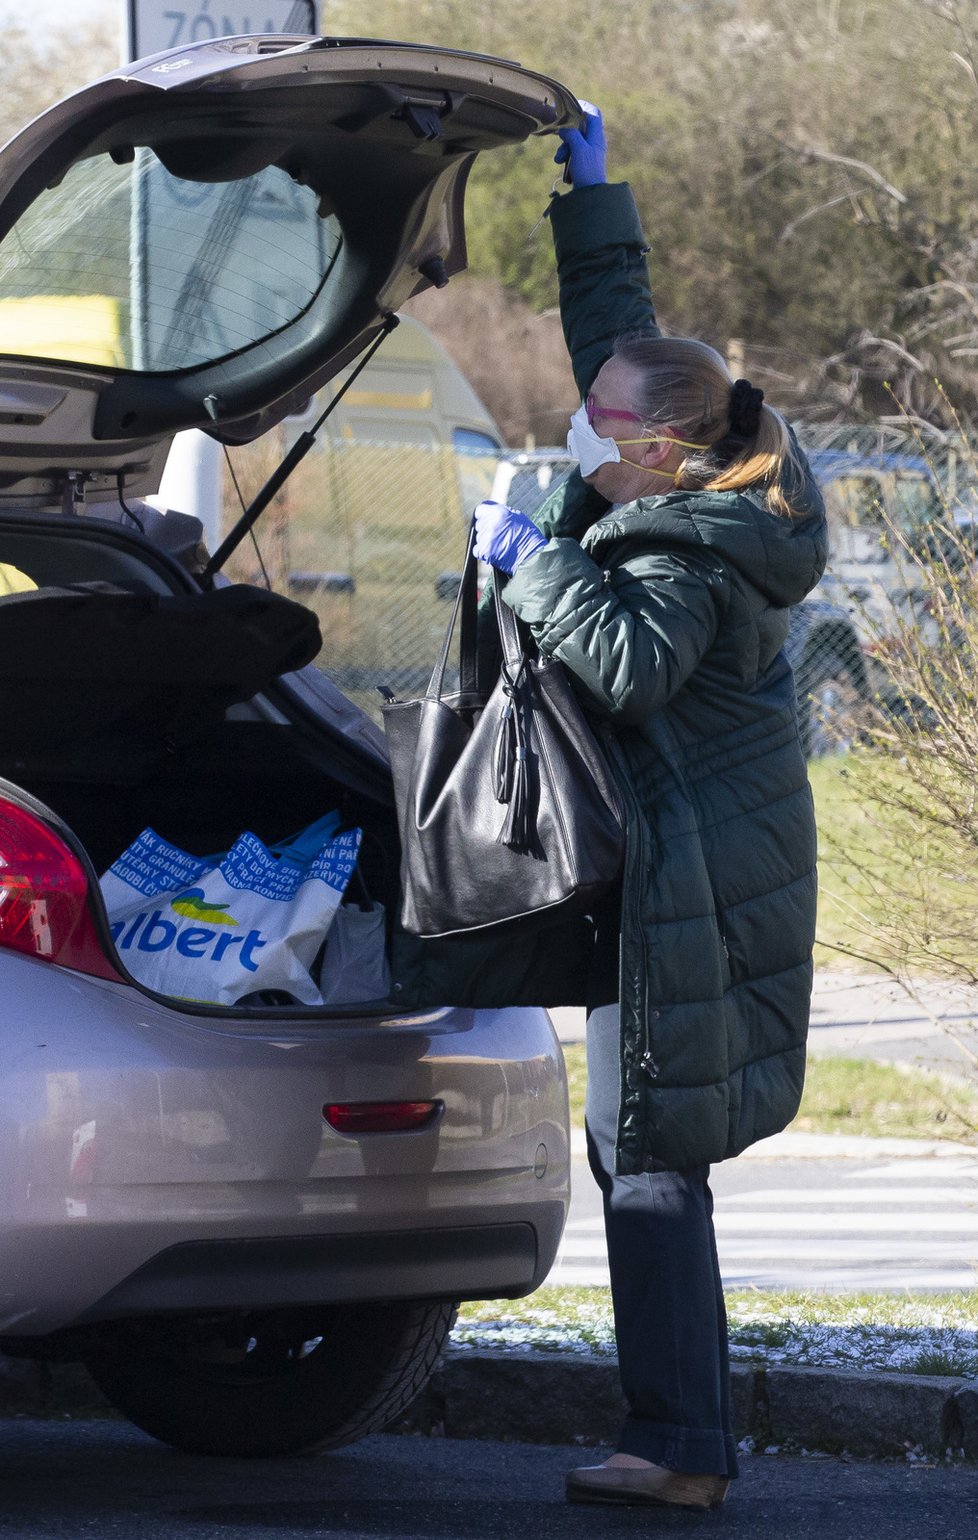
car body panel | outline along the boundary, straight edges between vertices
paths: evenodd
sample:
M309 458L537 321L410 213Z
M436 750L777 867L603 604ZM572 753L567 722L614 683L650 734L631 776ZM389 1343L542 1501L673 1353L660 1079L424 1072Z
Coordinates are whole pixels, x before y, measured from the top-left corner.
M540 1236L529 1272L508 1277L485 1256L481 1284L521 1292L540 1282L555 1249L569 1195L566 1092L557 1044L546 1012L446 1010L338 1021L210 1020L149 999L132 989L6 953L0 955L0 986L6 999L31 1001L30 1017L5 1023L0 1097L0 1245L2 1288L0 1335L44 1333L119 1312L100 1301L176 1244L320 1238L323 1245L309 1283L318 1299L348 1297L357 1236L368 1260L376 1250L366 1237L524 1224ZM323 1119L325 1102L435 1100L445 1109L432 1125L410 1133L349 1136L335 1132ZM353 1297L397 1297L404 1292L390 1256L375 1276L360 1277ZM452 1271L450 1254L443 1270L429 1269L430 1293L451 1298L481 1285ZM347 1237L339 1279L331 1276L329 1240ZM163 1277L153 1309L179 1308Z

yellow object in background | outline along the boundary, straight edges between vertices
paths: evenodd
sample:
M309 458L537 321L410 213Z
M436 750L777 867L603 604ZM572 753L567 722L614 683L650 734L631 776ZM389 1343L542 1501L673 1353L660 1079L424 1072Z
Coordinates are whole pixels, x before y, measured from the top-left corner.
M108 295L39 295L0 298L0 353L62 360L79 363L124 368L127 364L120 333L120 301Z

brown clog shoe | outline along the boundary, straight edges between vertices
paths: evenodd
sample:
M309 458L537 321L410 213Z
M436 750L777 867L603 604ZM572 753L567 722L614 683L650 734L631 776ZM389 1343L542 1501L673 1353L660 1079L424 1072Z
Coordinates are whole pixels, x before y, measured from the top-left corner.
M581 1503L630 1504L665 1504L703 1509L719 1506L727 1495L729 1479L718 1476L674 1472L653 1464L637 1466L605 1465L578 1468L569 1472L566 1481L566 1493L568 1500Z

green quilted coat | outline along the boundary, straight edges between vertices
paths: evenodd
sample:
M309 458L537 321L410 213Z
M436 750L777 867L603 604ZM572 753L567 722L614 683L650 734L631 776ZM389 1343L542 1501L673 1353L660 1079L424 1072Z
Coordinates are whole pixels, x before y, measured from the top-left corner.
M617 1168L625 1174L715 1162L786 1126L801 1099L810 998L816 901L816 842L812 801L797 726L794 683L783 653L789 606L802 600L821 576L827 547L822 501L811 479L791 490L801 518L772 515L754 494L673 491L611 509L574 473L539 516L550 543L523 563L503 591L505 600L530 627L541 649L563 661L599 724L629 811L621 941L621 1101ZM655 332L641 230L627 186L598 186L555 199L551 209L565 331L582 397L622 331Z

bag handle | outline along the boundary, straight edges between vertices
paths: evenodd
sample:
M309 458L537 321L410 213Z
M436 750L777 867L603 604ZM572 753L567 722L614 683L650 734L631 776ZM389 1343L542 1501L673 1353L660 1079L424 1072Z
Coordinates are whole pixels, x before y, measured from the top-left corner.
M501 582L508 574L493 568L494 609L502 655L501 681L504 703L494 732L490 766L494 797L508 809L497 841L517 850L530 850L533 838L529 786L528 737L528 716L532 708L522 687L528 662L515 614L501 597ZM460 691L477 699L476 659L477 643L477 560L475 554L475 522L473 518L468 538L462 575L452 613L425 699L441 700L452 637L461 615L460 646Z
M305 865L315 857L327 839L336 833L341 823L341 814L335 810L326 814L299 832L267 847L271 853L277 856L283 862L296 865Z
M426 698L441 699L444 693L444 679L453 636L460 619L460 688L463 695L475 695L476 689L478 560L475 555L475 522L473 518L469 531L460 583L444 638L426 693ZM493 587L494 607L505 672L510 682L515 684L525 666L525 650L521 641L517 619L513 611L502 600L500 588L507 575L501 569L493 568Z
M325 842L340 829L342 821L340 811L333 810L321 817L313 823L297 833L265 847L272 855L289 864L304 866L314 859ZM218 867L230 852L226 849L198 859L206 862L212 867Z

